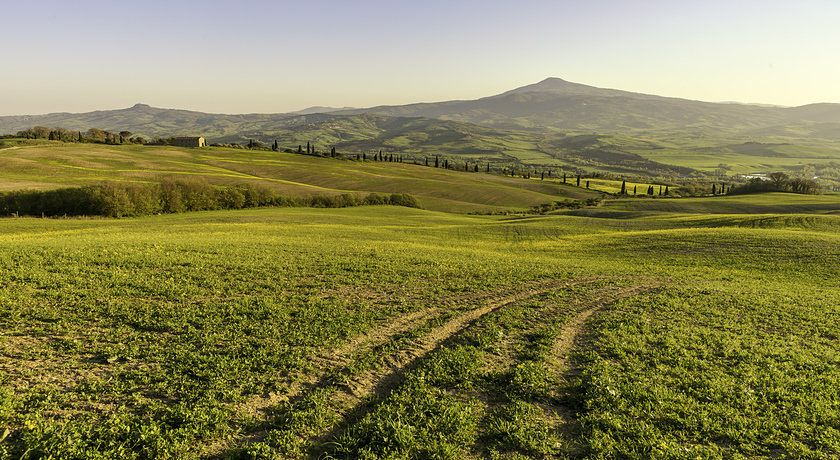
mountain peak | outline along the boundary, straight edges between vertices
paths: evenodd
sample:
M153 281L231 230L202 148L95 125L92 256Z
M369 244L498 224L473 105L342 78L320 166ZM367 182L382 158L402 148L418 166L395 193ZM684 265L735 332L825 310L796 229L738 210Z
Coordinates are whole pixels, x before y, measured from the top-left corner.
M135 105L130 108L133 109L144 109L151 108L149 105L141 103L136 103Z

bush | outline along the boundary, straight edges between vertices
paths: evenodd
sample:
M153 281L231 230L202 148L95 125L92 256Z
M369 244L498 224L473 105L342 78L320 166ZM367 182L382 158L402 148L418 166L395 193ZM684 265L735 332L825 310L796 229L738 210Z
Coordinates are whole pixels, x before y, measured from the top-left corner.
M88 187L68 188L46 191L23 191L0 193L0 215L63 216L97 215L117 218L165 213L222 209L238 209L265 206L336 208L366 205L389 205L420 207L414 196L405 194L381 195L372 193L363 198L355 194L319 195L308 197L290 197L277 194L270 189L253 185L215 186L201 180L166 180L158 184L141 184L107 183Z

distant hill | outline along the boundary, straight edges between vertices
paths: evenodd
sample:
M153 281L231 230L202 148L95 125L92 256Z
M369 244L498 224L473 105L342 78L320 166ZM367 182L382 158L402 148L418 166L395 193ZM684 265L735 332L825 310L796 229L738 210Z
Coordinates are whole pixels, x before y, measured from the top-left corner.
M739 134L761 133L781 127L788 127L800 134L835 137L840 131L840 104L823 103L790 108L749 104L714 103L672 98L590 86L566 81L559 78L549 78L540 82L518 88L493 96L472 100L450 101L354 109L315 106L292 113L260 114L213 114L183 110L155 108L141 103L126 109L98 111L78 114L62 113L0 117L0 133L11 133L37 125L77 130L96 127L108 130L127 130L150 137L164 137L177 135L202 134L211 140L260 135L272 136L285 131L290 126L303 126L291 118L306 115L329 114L339 116L370 114L393 117L417 117L447 120L495 128L537 130L567 130L605 133L654 132L681 130L697 133L716 134L726 133Z
M373 113L392 116L414 116L438 118L506 128L553 128L565 130L588 130L601 132L654 131L676 129L692 129L704 131L735 132L785 124L796 124L805 128L812 123L837 123L840 127L840 104L822 104L789 108L744 104L714 103L658 96L596 87L570 82L557 78L549 78L538 83L511 90L498 95L475 100L412 104L397 106L383 106L337 113Z
M512 165L563 166L584 170L600 170L623 174L677 176L783 170L796 174L802 171L840 182L840 104L823 103L794 107L765 106L756 104L712 103L601 88L552 78L486 98L354 109L315 106L292 113L258 114L213 114L184 110L155 108L141 103L129 108L75 114L61 113L0 117L0 133L12 133L35 126L58 127L80 131L95 127L115 132L125 130L149 138L202 134L212 143L246 143L252 139L268 143L277 140L281 147L294 149L311 141L323 152L334 146L346 153L384 150L418 156L445 155L481 162L488 161ZM755 143L767 144L759 150L752 147ZM747 148L732 148L744 143Z

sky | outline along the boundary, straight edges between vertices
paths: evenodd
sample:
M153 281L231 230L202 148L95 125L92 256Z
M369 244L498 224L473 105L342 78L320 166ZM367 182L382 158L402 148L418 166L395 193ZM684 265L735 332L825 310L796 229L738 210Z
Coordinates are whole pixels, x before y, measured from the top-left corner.
M220 113L287 112L315 105L363 107L490 96L552 76L588 85L700 100L799 105L816 102L840 102L840 0L634 0L508 0L292 0L150 0L144 1L112 0L42 1L0 0L0 115L75 112L128 107L136 103Z

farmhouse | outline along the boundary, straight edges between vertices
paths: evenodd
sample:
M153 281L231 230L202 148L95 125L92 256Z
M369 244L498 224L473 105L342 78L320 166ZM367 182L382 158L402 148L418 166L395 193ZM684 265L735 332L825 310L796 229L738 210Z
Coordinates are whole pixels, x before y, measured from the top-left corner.
M170 143L174 146L187 147L205 147L206 145L204 137L176 137L171 139Z

